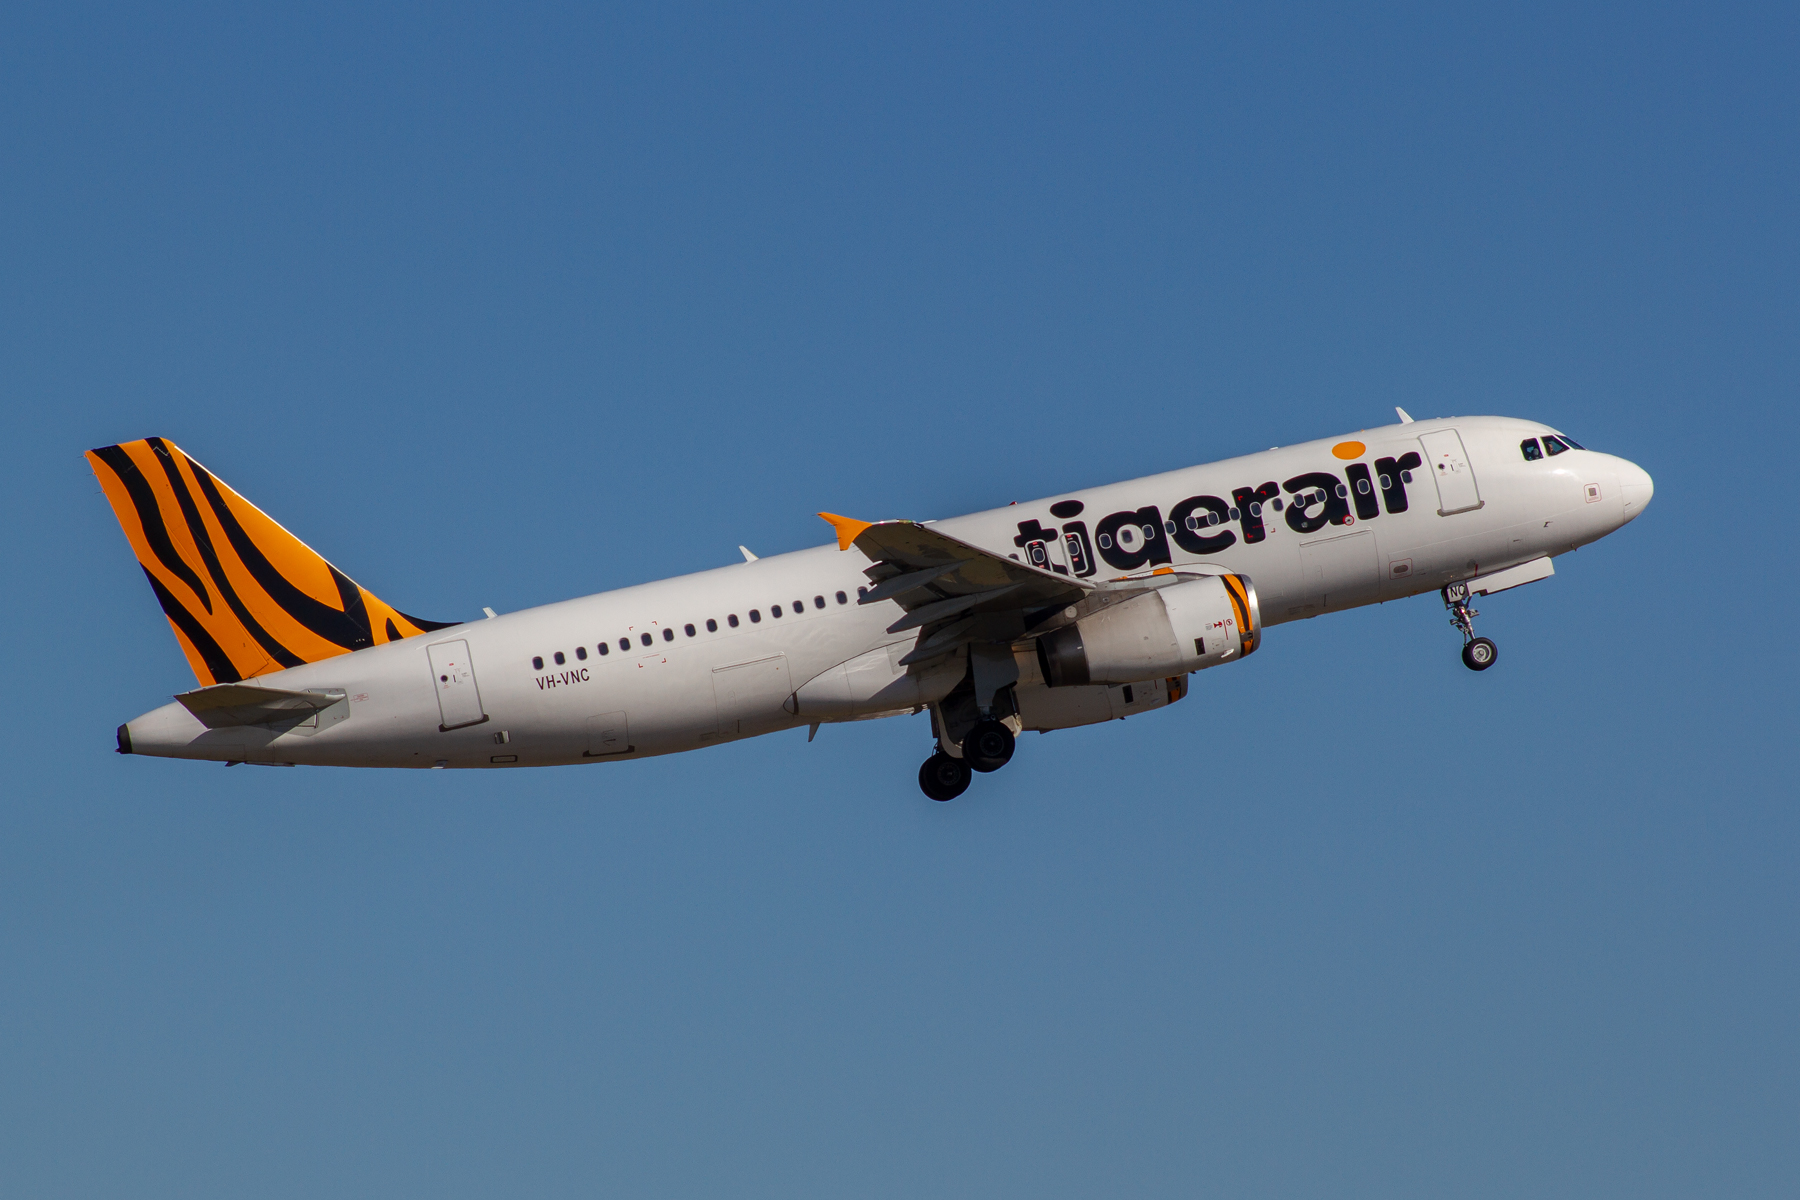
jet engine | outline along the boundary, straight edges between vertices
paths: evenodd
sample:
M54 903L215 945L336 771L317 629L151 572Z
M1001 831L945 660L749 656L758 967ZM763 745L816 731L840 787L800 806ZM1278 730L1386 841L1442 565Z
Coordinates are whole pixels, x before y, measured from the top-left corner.
M1231 661L1254 652L1261 632L1255 589L1246 576L1229 574L1186 578L1154 591L1100 610L1036 639L1044 680L1052 687L1128 683L1174 676Z

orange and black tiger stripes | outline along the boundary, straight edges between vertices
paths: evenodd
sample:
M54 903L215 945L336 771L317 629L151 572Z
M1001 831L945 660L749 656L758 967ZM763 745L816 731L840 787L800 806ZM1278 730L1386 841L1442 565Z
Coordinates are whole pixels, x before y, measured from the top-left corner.
M92 450L87 456L194 671L203 684L231 682L445 627L441 624L407 616L365 590L165 439L153 438Z
M1232 574L1220 576L1234 610L1240 633L1241 655L1247 656L1255 651L1260 641L1260 630L1256 627L1253 609L1243 580Z

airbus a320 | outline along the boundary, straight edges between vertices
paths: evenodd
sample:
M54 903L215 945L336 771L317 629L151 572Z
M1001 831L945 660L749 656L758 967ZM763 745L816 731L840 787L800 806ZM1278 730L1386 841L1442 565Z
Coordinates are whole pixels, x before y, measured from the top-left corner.
M1646 471L1536 422L1492 416L1414 421L1398 409L1401 423L948 519L866 521L824 512L836 543L721 568L454 625L408 616L361 587L166 439L151 438L95 449L87 456L200 685L117 728L120 753L232 763L484 769L604 763L678 752L805 726L928 712L935 748L918 773L925 795L944 802L1011 760L1017 736L1136 716L1182 700L1194 673L1247 659L1276 625L1437 590L1462 638L1462 662L1480 672L1497 663L1495 643L1475 634L1472 598L1552 577L1555 558L1614 532L1643 512L1654 491Z

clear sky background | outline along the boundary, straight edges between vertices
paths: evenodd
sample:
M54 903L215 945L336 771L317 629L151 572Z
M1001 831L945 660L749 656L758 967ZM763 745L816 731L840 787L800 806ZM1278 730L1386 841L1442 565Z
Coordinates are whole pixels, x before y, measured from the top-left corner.
M1789 5L1581 5L1542 6L687 8L36 5L0 8L0 393L6 428L0 881L0 1190L21 1197L957 1196L1776 1197L1800 1192L1800 835L1794 779L1800 24ZM1433 596L1275 628L1256 658L1198 676L1185 703L1128 722L1023 739L1013 764L949 805L919 795L925 717L794 732L660 761L507 773L239 769L113 755L113 728L193 682L81 452L153 433L170 437L381 597L435 620L523 607L828 541L816 510L928 519L1390 422L1397 403L1419 417L1493 412L1543 420L1654 474L1649 513L1538 584L1479 603L1500 663L1476 676Z

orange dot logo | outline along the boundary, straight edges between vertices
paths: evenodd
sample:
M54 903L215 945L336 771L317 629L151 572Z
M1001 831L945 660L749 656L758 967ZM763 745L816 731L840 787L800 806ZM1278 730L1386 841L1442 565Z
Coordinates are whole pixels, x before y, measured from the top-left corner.
M1335 445L1332 450L1335 457L1347 461L1359 458L1366 452L1366 445L1359 441L1347 441Z

